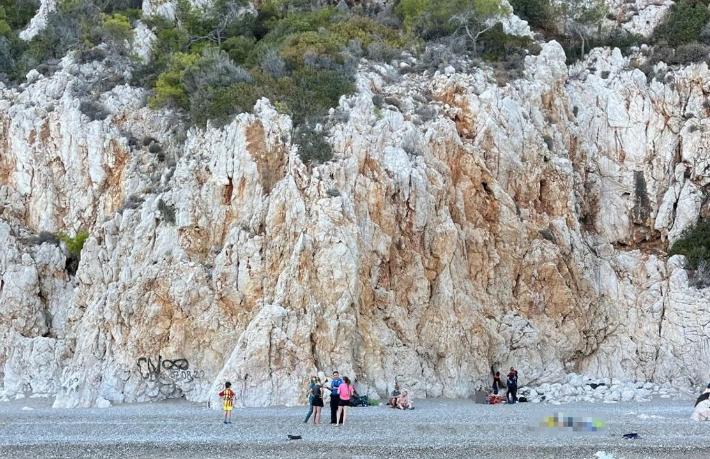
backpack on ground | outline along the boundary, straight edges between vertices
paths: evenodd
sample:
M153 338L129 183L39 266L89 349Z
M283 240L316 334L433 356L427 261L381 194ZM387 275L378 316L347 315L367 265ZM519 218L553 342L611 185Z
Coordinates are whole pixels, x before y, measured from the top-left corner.
M369 400L368 396L364 395L365 396L356 396L351 399L351 406L358 407L364 407L369 406Z

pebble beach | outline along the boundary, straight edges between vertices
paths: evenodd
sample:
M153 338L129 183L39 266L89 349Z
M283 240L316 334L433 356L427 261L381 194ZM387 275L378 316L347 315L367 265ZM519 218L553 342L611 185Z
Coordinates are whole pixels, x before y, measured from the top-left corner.
M240 408L235 411L232 425L223 425L220 412L204 405L182 401L124 405L87 409L52 409L50 398L30 398L0 403L0 457L72 457L181 457L351 457L355 458L384 457L605 458L710 458L710 424L691 421L692 400L655 399L648 402L593 403L577 402L560 405L545 403L521 403L513 405L482 405L469 400L418 400L414 411L398 411L383 406L352 408L349 423L342 427L302 424L305 407ZM570 428L543 426L544 420L559 413L576 420L593 419L603 426L595 431L576 431ZM624 440L623 433L638 433L639 439ZM289 440L287 435L301 435L301 440Z

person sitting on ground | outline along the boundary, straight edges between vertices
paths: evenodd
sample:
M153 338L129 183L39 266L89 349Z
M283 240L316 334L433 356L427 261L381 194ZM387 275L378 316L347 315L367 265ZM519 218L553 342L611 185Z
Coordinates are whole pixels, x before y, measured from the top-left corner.
M704 392L698 398L695 403L695 407L691 419L698 421L710 421L710 385L709 383Z
M392 391L387 404L393 408L397 408L397 400L401 393L400 389L400 385L396 382L394 388L394 390Z
M407 390L403 390L401 394L397 399L397 408L405 410L412 409L414 409L413 403L410 398L409 394Z

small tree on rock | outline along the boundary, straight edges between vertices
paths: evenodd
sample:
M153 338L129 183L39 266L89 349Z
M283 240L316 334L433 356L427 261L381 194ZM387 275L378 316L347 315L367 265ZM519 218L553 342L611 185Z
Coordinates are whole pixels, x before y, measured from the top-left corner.
M457 32L463 32L470 42L473 50L473 55L477 54L477 43L481 35L495 27L498 22L496 19L500 16L509 12L507 8L503 7L499 0L471 0L462 2L463 8L461 12L453 16L450 20L457 28Z

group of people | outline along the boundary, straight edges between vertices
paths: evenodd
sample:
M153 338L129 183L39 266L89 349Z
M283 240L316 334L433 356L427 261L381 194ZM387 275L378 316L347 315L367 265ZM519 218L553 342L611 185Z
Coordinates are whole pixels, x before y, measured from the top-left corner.
M387 404L392 408L400 409L404 410L409 409L414 409L413 401L411 399L408 390L401 390L399 383L395 382L394 390L392 391Z
M313 416L313 424L321 424L321 413L326 395L330 395L331 424L338 426L344 425L347 419L348 409L356 392L349 378L345 376L341 378L338 371L333 371L331 380L321 381L318 376L311 377L308 387L309 410L303 423L308 423L309 419ZM387 404L392 408L405 410L415 408L407 390L401 390L399 383L395 382L394 390L392 391ZM710 383L707 388L696 401L692 419L699 421L704 420L710 420ZM231 383L227 381L223 390L217 395L223 400L224 424L231 424L231 416L236 394L231 388ZM506 379L506 403L513 404L517 402L518 371L511 367ZM490 401L497 398L503 387L500 372L496 371L493 376L492 393L489 397L489 403L499 403Z
M309 410L305 416L304 423L308 423L312 416L314 424L320 424L322 411L325 397L329 395L329 402L331 413L331 425L340 426L347 422L348 410L352 400L358 394L347 376L341 377L338 371L334 371L330 380L321 381L318 376L312 376L309 381L308 390ZM223 400L224 424L231 424L231 418L236 394L231 388L231 382L227 381L223 390L217 394ZM391 407L402 409L415 409L407 390L401 391L399 384L395 382L395 388L388 402Z
M506 395L506 399L507 403L512 404L516 403L518 400L517 396L518 382L518 373L513 366L511 367L506 379L506 386L507 390ZM498 395L503 386L502 384L500 372L496 371L493 378L492 391L494 395Z
M314 424L321 424L321 412L324 405L324 396L330 394L331 425L339 426L344 425L347 419L348 409L351 403L351 399L355 396L356 392L349 378L345 376L341 378L338 371L334 371L330 382L327 378L322 382L318 376L311 377L308 389L309 410L303 422L307 424L312 415Z

